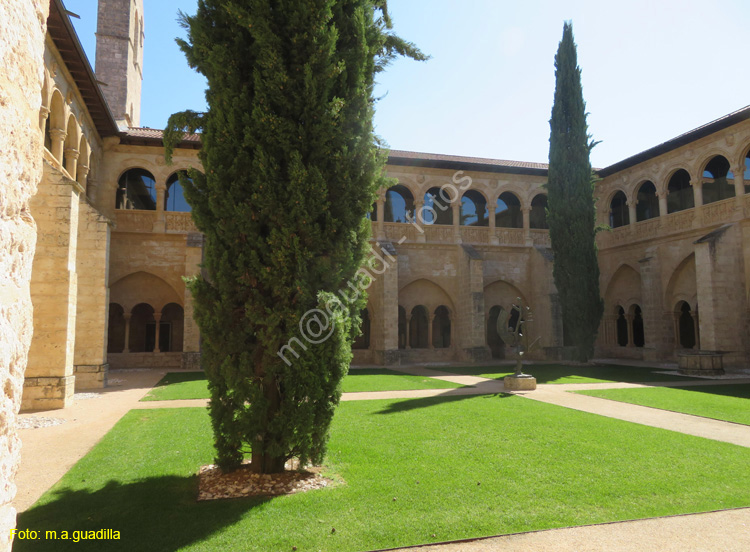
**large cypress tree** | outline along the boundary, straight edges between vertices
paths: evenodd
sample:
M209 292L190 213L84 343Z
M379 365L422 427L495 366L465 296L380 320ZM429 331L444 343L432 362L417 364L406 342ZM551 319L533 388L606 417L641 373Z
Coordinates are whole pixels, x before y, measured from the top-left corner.
M365 297L349 287L366 254L370 229L367 218L382 177L385 158L373 133L373 76L397 53L423 59L417 48L393 35L384 0L199 0L195 16L181 15L189 40L178 41L190 65L208 78L207 112L174 114L164 135L168 151L186 131L202 130L201 159L206 175L193 171L183 185L197 228L206 235L203 276L188 282L195 301L194 315L202 333L202 361L211 394L210 407L218 464L225 470L236 468L251 449L253 470L268 473L283 471L286 460L298 456L303 463L322 461L333 411L340 398L340 381L347 371ZM287 343L296 351L278 355ZM317 308L317 321L304 315Z
M593 192L594 183L589 156L591 148L595 145L588 132L581 82L581 70L577 63L577 55L571 23L566 22L555 59L556 83L551 119L548 192L548 220L551 243L554 254L553 276L559 294L564 329L576 348L576 359L585 362L593 357L595 340L603 311L603 304L599 289L599 270L595 237L595 206Z

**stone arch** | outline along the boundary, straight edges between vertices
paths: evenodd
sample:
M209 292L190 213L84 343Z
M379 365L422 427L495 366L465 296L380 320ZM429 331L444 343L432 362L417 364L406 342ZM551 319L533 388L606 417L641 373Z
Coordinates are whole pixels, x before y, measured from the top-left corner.
M511 191L503 191L497 198L495 202L494 208L490 215L495 217L495 225L499 228L523 228L523 207L522 202L518 195Z
M641 303L641 297L642 284L639 271L627 263L622 263L614 273L607 284L604 296L605 304L611 308L616 305L620 305L624 308L633 303Z
M129 314L129 337L126 352L153 352L156 346L155 335L155 326L156 322L154 316L155 311L152 305L146 302L141 302L133 306ZM150 328L154 328L153 332Z
M116 201L115 207L118 209L127 209L156 210L156 180L153 173L141 167L131 167L123 171L118 178L118 186L116 192Z
M429 327L430 317L427 308L423 305L417 305L412 308L408 322L409 347L413 349L418 348L429 348Z
M481 191L474 189L469 189L464 192L461 197L460 210L460 219L459 224L462 226L469 226L484 227L489 225L489 212L487 198Z
M183 169L178 169L169 176L166 181L166 189L164 195L164 211L181 212L191 212L191 206L186 200L184 196L182 185L180 181L181 173L185 173L181 176L188 179L192 182L192 180Z
M424 305L429 313L433 313L439 306L443 305L447 307L450 313L454 312L454 303L448 293L439 285L427 279L417 279L406 285L399 292L399 305L403 306L407 314L417 305Z
M625 192L619 189L617 189L611 196L609 203L609 224L611 228L616 228L629 225L630 223L628 200Z
M671 310L677 302L682 301L688 302L694 307L697 303L697 290L696 275L695 254L691 253L679 263L673 271L666 288L664 302L665 306L665 310Z
M371 322L370 305L368 304L360 313L361 322L360 333L354 340L352 347L352 349L359 350L365 350L370 348L371 342Z
M49 118L52 129L59 129L64 131L66 128L66 112L64 99L59 89L54 88L51 93L49 105L50 113L48 118Z
M643 312L639 304L633 302L628 309L629 321L631 328L632 341L634 346L640 348L645 346L645 331L643 317Z
M153 306L156 312L161 312L162 307L170 303L175 303L182 306L183 302L181 295L176 289L159 276L143 271L139 271L127 275L114 282L110 287L110 299L112 303L116 303L122 306L127 314L137 303L147 303Z
M636 222L647 220L661 216L660 215L659 198L657 193L656 186L652 180L643 180L634 188L634 193L636 204Z
M433 311L432 332L431 339L434 348L449 348L452 344L452 316L449 308L444 305L440 305Z
M697 305L694 307L688 301L680 300L675 305L673 310L675 323L675 340L677 349L694 349L699 348L699 334L698 329L699 327Z
M547 216L546 210L548 205L548 196L544 193L538 193L530 200L530 211L529 216L530 228L535 229L548 229Z
M172 302L161 307L161 312L159 324L160 326L158 342L160 352L182 352L183 348L184 322L184 310L181 304Z
M428 189L424 194L424 211L422 217L425 223L429 224L446 225L453 225L453 210L451 206L452 195L444 189L436 186Z
M738 166L744 166L744 193L746 194L750 193L750 144L743 150L744 154L741 154Z
M528 208L530 204L529 191L518 185L511 183L505 183L498 187L495 194L490 198L496 203L498 198L505 193L513 193L519 200L522 208ZM539 193L545 193L538 189Z
M123 307L117 303L109 303L107 335L108 336L107 349L107 353L120 353L124 351L125 347L125 337L126 333L125 329L126 321L124 315L125 313Z
M701 176L703 204L707 204L735 197L734 178L730 161L726 156L719 154L711 156L703 165L700 172Z
M692 208L695 206L693 191L691 183L691 176L688 170L682 168L678 168L672 172L665 182L665 189L667 193L667 214L669 214Z
M401 183L387 189L385 193L386 197L384 213L384 222L392 222L407 223L410 218L414 216L415 202L415 196L413 190Z

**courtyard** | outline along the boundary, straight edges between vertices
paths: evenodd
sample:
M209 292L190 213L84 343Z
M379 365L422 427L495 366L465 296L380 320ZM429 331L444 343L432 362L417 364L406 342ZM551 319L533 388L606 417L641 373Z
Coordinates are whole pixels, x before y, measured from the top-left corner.
M597 367L545 363L528 368L540 381L537 391L514 394L504 392L501 376L513 370L508 364L353 369L343 382L344 395L336 414L323 473L331 482L327 488L284 496L197 502L198 469L214 460L203 374L198 372L131 370L112 371L110 388L78 396L72 407L60 411L22 415L27 420L51 418L64 422L20 431L25 450L18 480L19 530L54 531L59 539L16 540L16 550L377 550L507 535L501 538L443 545L429 550L544 550L544 542L554 542L554 550L618 549L627 550L628 534L656 543L665 550L740 550L750 546L746 525L750 518L750 475L745 469L750 459L750 427L745 417L750 378L735 374L714 379L684 377L668 366L626 366L606 362ZM102 541L60 540L63 531L118 530L121 538Z

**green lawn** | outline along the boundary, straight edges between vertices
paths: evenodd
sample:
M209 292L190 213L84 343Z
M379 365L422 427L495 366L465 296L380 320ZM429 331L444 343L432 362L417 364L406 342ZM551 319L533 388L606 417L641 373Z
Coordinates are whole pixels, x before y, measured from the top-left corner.
M385 391L431 389L446 389L462 387L462 385L424 377L409 375L386 369L377 368L373 369L352 369L342 382L342 392ZM210 399L206 378L204 372L169 372L141 401L179 400L190 399Z
M532 364L524 366L524 371L536 377L538 383L549 383L553 384L574 383L626 382L631 383L661 381L665 382L693 380L695 378L658 373L658 369L630 366L610 365L581 366L557 364ZM497 379L510 375L514 372L514 366L476 366L454 367L441 367L432 369L463 375L469 375Z
M345 484L332 488L272 499L249 498L196 504L196 470L213 458L209 418L204 408L132 410L32 508L19 516L18 529L61 531L111 529L121 531L120 541L16 541L14 551L230 551L319 551L368 550L514 532L730 508L750 505L750 472L743 470L715 470L706 478L705 466L741 466L750 464L750 449L566 409L513 396L499 395L383 401L342 402L334 418L327 465Z
M665 388L621 389L585 391L579 391L579 393L602 398L710 418L743 424L750 426L750 385L746 384L715 385L696 387Z
M141 401L180 400L191 399L208 399L210 396L207 386L207 380L204 372L169 372L164 376L148 394L141 399Z
M437 389L446 389L463 387L459 384L420 376L409 375L387 369L375 368L356 368L350 370L348 375L343 379L342 386L343 392L387 391L404 390Z

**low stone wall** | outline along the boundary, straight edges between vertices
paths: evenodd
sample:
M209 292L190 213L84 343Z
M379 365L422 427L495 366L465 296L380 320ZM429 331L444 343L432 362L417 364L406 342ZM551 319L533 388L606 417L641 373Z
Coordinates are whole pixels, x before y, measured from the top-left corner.
M108 362L111 369L125 369L142 368L165 369L181 369L183 352L155 353L151 352L137 353L112 353L108 354Z

